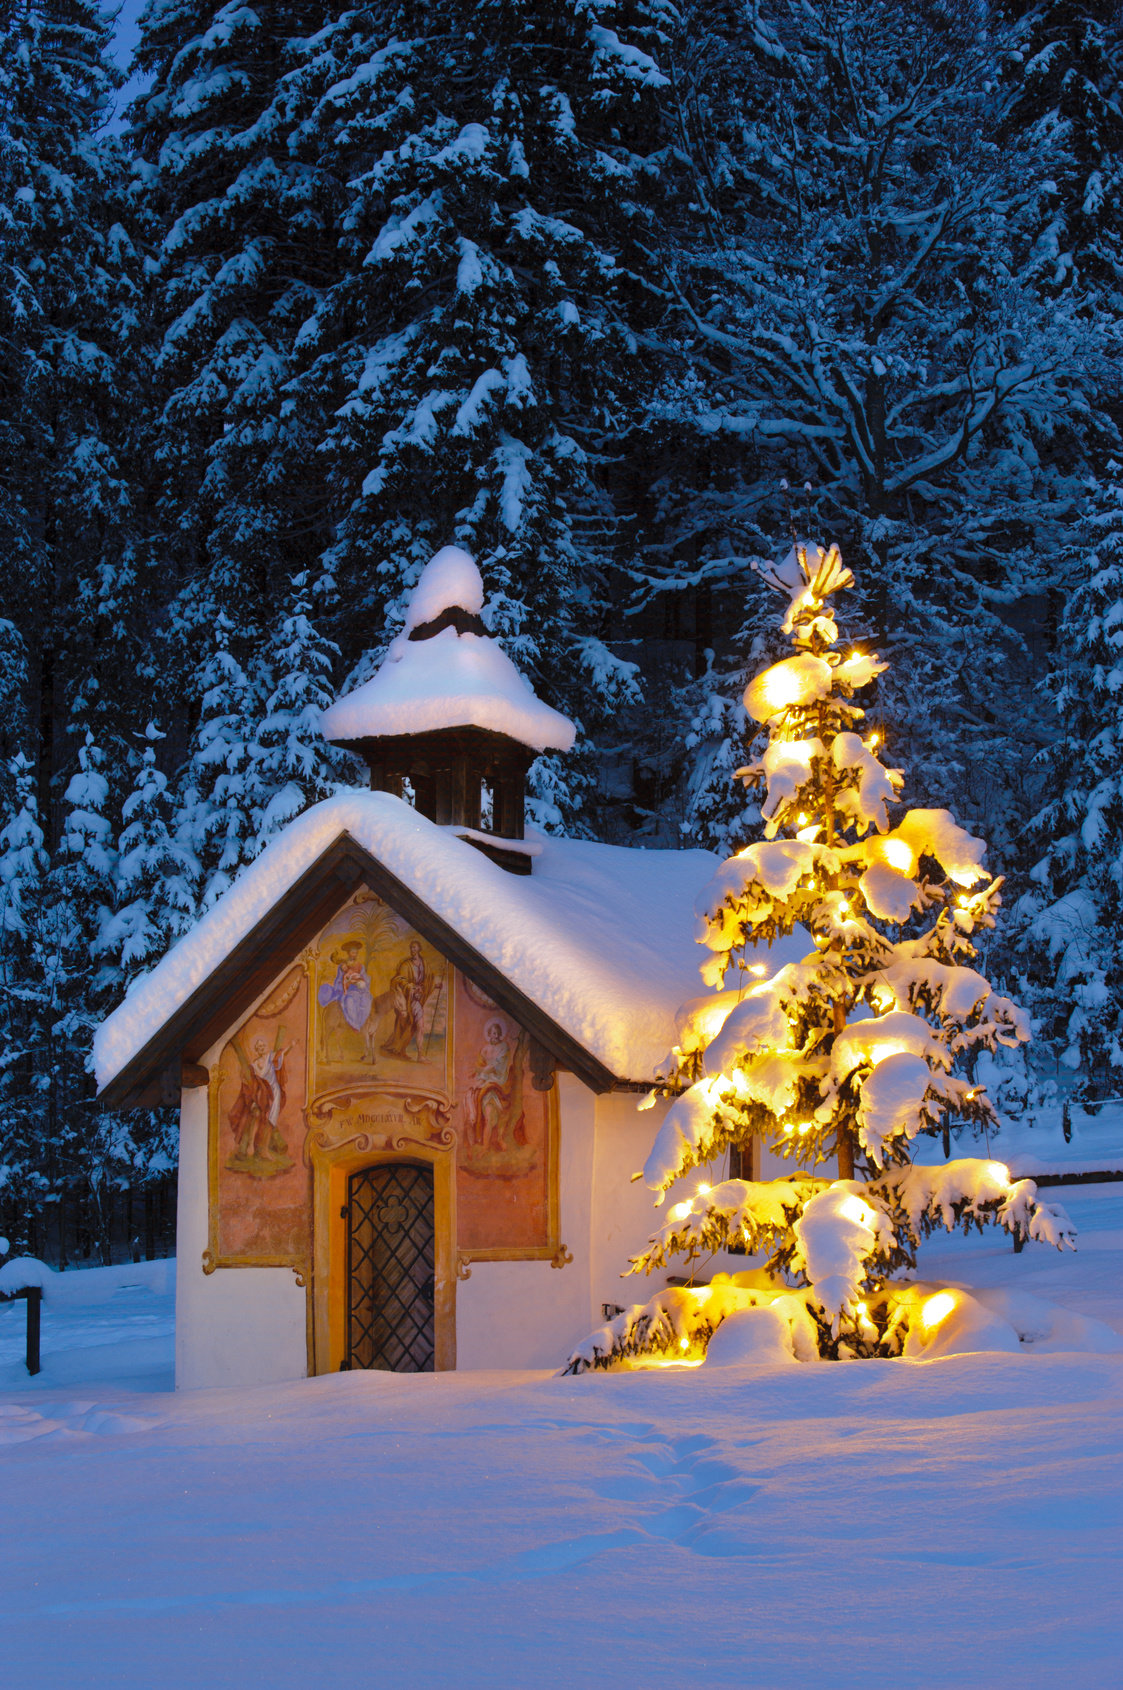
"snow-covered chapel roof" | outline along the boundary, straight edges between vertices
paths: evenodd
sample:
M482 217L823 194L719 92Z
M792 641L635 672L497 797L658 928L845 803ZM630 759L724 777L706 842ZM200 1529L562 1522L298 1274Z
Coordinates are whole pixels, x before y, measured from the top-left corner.
M439 827L396 796L357 790L317 804L288 826L237 879L206 916L134 987L95 1034L94 1055L99 1090L133 1067L135 1074L156 1060L154 1053L170 1027L184 1026L212 978L243 944L253 956L263 948L262 932L290 893L298 898L310 872L341 841L351 841L600 1065L610 1080L648 1082L674 1042L676 1012L684 1000L698 995L701 951L694 938L694 899L717 868L718 858L705 851L644 850L545 837L531 877L512 876L448 827Z
M570 750L576 734L572 722L540 700L506 653L486 631L479 615L485 601L482 579L473 558L457 547L444 547L427 563L412 592L403 631L395 638L375 675L331 706L322 717L322 731L328 740L343 742L415 734L449 728L476 727L508 736L538 752Z

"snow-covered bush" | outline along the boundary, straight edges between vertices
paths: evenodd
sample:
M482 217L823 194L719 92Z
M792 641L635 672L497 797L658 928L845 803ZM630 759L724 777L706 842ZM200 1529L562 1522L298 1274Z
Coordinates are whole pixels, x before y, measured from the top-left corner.
M783 626L795 652L756 675L745 691L745 708L763 732L739 778L760 794L765 837L724 862L697 904L699 941L709 953L700 970L711 991L684 1006L662 1089L673 1097L642 1175L668 1216L631 1269L640 1273L730 1248L765 1257L765 1279L738 1277L632 1307L579 1349L569 1363L577 1371L641 1353L689 1357L733 1310L779 1299L806 1354L810 1332L818 1355L899 1354L917 1320L934 1322L931 1304L890 1285L896 1271L914 1266L919 1240L931 1231L996 1223L1017 1236L1064 1246L1074 1235L1064 1211L1039 1202L1033 1181L1011 1182L1007 1169L994 1160L960 1159L929 1168L911 1160L915 1140L940 1131L946 1116L996 1130L998 1122L984 1086L967 1071L980 1053L1017 1048L1031 1036L1027 1016L973 968L975 933L993 927L1002 884L983 869L985 847L942 810L914 809L894 816L904 775L880 761L881 733L867 730L855 696L885 670L875 653L840 650L830 598L853 582L837 551L799 546L765 578L789 600ZM682 1184L691 1171L757 1139L794 1165L784 1178ZM799 931L811 937L807 955L770 973L761 944ZM812 1172L834 1161L838 1177Z

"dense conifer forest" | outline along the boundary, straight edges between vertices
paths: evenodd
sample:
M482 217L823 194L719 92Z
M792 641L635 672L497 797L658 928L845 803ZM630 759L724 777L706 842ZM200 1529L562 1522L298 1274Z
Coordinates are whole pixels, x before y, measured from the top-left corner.
M532 818L539 827L640 846L736 848L759 836L759 813L731 775L746 759L745 677L777 652L768 592L752 565L787 550L791 533L838 544L861 583L846 632L890 657L873 716L918 791L987 839L1006 893L985 969L1034 1016L1033 1058L1005 1075L998 1103L1023 1109L1050 1086L1091 1099L1123 1093L1123 401L1119 379L1123 296L1123 16L1108 0L502 0L390 0L343 9L328 0L146 0L130 101L99 0L0 0L0 1231L37 1253L108 1253L174 1172L175 1116L99 1111L87 1065L92 1030L128 987L302 808L360 776L316 731L319 709L371 671L402 624L406 592L440 544L463 545L481 564L493 630L545 699L579 723L579 752L534 766Z

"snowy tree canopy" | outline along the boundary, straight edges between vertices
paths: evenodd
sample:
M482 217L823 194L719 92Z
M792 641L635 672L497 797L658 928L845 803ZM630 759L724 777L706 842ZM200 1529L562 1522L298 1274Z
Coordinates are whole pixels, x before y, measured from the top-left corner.
M894 1352L906 1336L888 1286L894 1269L913 1264L919 1239L934 1228L996 1221L1008 1230L1063 1246L1072 1236L1064 1212L1038 1202L1032 1181L1012 1182L1001 1163L966 1159L930 1168L912 1159L916 1140L937 1130L946 1116L997 1127L991 1100L968 1072L973 1053L1029 1040L1029 1018L973 968L975 934L993 927L1002 885L983 868L984 847L943 810L900 809L901 772L882 762L882 734L868 730L859 697L886 667L874 652L841 644L832 599L854 583L837 550L799 544L766 578L787 602L782 626L794 653L755 675L744 694L747 713L768 733L739 777L761 792L766 837L726 861L696 904L698 941L710 953L701 970L714 995L685 1005L667 1071L671 1101L642 1174L668 1218L632 1268L641 1272L731 1246L764 1256L777 1298L800 1286L824 1354ZM757 1140L797 1167L788 1179L686 1183L692 1171ZM805 931L812 948L768 977L754 944ZM583 1363L634 1349L636 1310ZM838 1178L817 1176L813 1170L831 1161Z

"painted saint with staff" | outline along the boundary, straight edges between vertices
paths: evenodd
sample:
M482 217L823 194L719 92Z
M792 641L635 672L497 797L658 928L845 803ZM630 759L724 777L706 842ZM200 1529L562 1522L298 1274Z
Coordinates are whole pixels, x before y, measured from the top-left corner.
M412 940L409 947L409 954L399 963L390 980L390 1005L394 1021L393 1029L380 1048L385 1054L421 1063L426 1057L426 1021L429 1002L440 991L443 981L427 966L419 940Z

